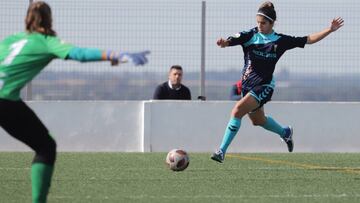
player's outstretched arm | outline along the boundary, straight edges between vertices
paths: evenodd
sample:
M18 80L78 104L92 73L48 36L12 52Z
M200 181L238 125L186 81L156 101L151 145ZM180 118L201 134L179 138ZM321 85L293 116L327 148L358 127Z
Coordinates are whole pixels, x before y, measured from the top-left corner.
M118 65L119 63L123 63L130 62L137 66L138 65L143 65L147 63L148 61L146 55L150 53L150 51L146 51L133 53L127 52L103 51L99 49L89 48L85 48L73 47L69 52L66 58L69 59L78 61L82 62L97 61L102 61L106 60L111 61L112 66L113 65Z
M330 33L334 32L344 25L344 20L340 17L336 17L338 18L333 19L331 23L330 27L327 28L320 32L309 35L307 39L307 44L312 44L317 42L321 40L330 34Z

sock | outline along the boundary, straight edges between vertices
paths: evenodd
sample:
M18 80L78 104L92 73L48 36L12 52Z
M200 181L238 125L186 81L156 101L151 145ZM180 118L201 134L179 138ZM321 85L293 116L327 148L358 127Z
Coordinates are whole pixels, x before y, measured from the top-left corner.
M229 122L226 128L225 133L223 137L222 143L220 147L224 154L226 153L228 147L232 141L239 129L241 124L241 119L234 117L232 117Z
M283 127L278 123L270 116L266 116L266 122L262 127L281 136L281 137L285 136L285 131Z
M31 172L32 192L32 199L33 203L45 203L47 198L47 196L50 186L52 176L54 167L53 165L48 165L41 163L32 163Z

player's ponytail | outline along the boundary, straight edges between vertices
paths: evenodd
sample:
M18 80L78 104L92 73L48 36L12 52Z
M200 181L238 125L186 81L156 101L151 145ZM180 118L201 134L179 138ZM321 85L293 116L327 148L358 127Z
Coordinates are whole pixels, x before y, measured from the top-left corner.
M269 1L267 1L260 5L260 6L258 10L257 15L260 15L264 17L268 20L271 22L269 23L274 23L276 20L276 12L273 3Z
M50 6L46 3L41 1L37 1L35 2L30 4L29 9L28 7L27 15L25 19L26 31L30 32L39 32L43 34L52 36L56 36L56 32L52 29L52 17L51 10Z

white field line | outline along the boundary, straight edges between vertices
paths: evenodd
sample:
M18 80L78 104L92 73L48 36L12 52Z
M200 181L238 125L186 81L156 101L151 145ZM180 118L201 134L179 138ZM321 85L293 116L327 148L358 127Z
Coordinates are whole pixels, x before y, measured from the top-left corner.
M0 167L0 170L30 170L30 168L28 167L21 168L9 167Z
M121 196L123 197L115 196L114 197L108 196L102 196L104 197L94 196L94 197L89 195L82 198L85 199L108 200L115 199L123 198L138 199L136 200L145 199L248 199L271 198L276 199L291 198L295 199L310 198L308 199L315 198L340 198L338 199L345 198L360 198L360 194L348 194L342 193L344 194L314 194L292 195L277 195L279 194L269 195L192 195L158 195L154 196L150 195L139 195ZM80 197L64 196L55 196L50 195L48 199L77 199Z

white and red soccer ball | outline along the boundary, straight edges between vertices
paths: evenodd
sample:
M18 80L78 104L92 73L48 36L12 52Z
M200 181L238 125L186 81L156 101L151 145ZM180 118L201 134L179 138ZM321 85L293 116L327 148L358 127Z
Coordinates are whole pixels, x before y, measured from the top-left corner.
M182 171L186 169L188 167L190 159L186 151L179 149L172 149L167 155L166 159L166 163L171 170L176 171Z

